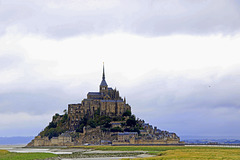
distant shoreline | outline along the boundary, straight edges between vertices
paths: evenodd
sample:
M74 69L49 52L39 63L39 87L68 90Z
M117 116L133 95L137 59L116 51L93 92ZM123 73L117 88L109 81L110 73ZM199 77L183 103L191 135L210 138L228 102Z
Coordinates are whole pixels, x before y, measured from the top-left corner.
M185 142L185 145L238 145L236 146L240 145L240 139L236 138L200 138L194 138L190 136L187 138L185 137L181 140ZM0 147L2 146L6 147L7 146L11 147L12 146L25 146L35 137L33 136L29 136L23 137L19 136L16 136L12 137L0 137ZM213 144L214 143L216 144Z
M33 136L29 136L23 137L19 136L15 136L13 137L0 137L0 145L26 145L35 137Z

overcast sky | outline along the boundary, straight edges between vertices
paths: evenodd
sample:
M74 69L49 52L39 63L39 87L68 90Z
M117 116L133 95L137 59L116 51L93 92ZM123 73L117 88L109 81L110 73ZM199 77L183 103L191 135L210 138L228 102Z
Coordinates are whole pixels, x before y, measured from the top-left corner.
M203 0L199 1L187 0L61 0L39 0L35 1L25 0L0 0L0 118L0 136L35 136L47 125L56 112L61 113L71 103L80 103L89 91L98 91L102 73L102 62L105 62L106 80L110 87L115 87L120 91L120 95L127 98L127 102L132 106L132 112L138 117L161 129L177 133L180 137L185 135L200 136L207 136L240 137L240 102L239 98L240 92L240 4L239 0Z

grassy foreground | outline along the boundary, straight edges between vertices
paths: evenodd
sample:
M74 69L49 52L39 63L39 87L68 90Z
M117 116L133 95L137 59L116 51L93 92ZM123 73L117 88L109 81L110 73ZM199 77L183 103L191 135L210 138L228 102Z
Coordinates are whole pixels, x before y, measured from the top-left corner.
M87 146L83 148L85 148L101 150L111 150L118 151L116 150L123 151L147 151L152 154L156 155L155 157L143 158L138 158L135 160L179 160L177 159L186 160L193 160L197 159L202 160L240 160L240 148L215 147L194 147L174 146Z
M57 157L57 155L50 153L15 153L4 150L0 150L0 159L3 160L28 160L43 159L53 157Z
M82 148L99 150L118 151L148 151L148 153L155 155L155 157L143 158L138 158L135 160L179 160L177 159L184 160L197 160L195 159L202 160L240 160L240 148L215 147L198 147L172 146L80 146L76 147L70 147L73 148ZM81 152L71 155L57 155L49 153L12 153L5 150L0 150L0 159L3 160L25 160L44 159L52 157L69 158L88 158L88 156L93 157L97 157L101 155L87 155L81 153ZM122 156L120 155L113 155L115 156ZM111 157L112 155L107 155ZM86 157L81 157L84 156Z

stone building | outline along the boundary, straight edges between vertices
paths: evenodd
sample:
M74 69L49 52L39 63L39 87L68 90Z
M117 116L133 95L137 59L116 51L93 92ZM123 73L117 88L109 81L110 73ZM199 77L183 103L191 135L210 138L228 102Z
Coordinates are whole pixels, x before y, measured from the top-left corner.
M129 139L135 138L139 135L138 134L137 132L125 132L121 133L121 132L117 134L117 140L120 142L127 142L131 140Z
M90 92L87 94L87 98L82 100L82 102L77 104L69 104L68 107L68 113L70 120L70 128L71 130L75 130L79 123L81 119L85 116L89 117L93 117L95 113L99 111L100 115L104 115L112 117L117 116L122 116L123 113L128 110L131 111L131 106L126 103L126 99L121 97L120 97L119 93L116 89L112 89L110 86L109 88L105 79L105 75L104 66L103 67L103 71L102 80L99 87L99 92Z
M65 132L66 133L63 133L57 137L52 137L51 140L51 144L54 145L73 145L72 140L72 138L69 133Z

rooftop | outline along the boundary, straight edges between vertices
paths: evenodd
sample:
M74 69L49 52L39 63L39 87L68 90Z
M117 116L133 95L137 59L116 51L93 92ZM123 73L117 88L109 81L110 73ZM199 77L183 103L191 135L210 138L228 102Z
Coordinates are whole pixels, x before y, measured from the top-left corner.
M120 135L137 135L139 133L135 132L122 132L124 133L121 132L117 134Z
M101 93L99 92L88 92L88 95L101 95Z
M103 79L100 85L101 86L107 86L107 84L105 80Z
M123 102L123 100L101 100L101 102Z
M59 136L62 137L71 137L70 134L65 132L66 133L63 133Z

